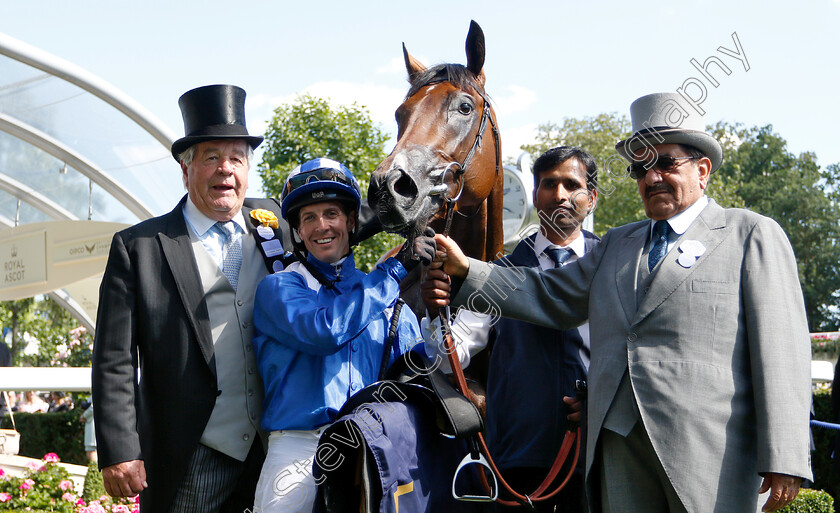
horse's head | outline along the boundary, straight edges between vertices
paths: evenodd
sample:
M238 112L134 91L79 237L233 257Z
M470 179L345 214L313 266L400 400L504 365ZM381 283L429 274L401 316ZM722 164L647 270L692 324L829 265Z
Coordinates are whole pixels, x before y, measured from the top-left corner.
M371 177L368 196L370 204L387 230L409 236L422 230L439 211L446 201L460 196L458 210L482 204L493 188L500 163L500 148L494 115L484 90L484 35L477 23L472 22L466 43L467 65L443 64L428 69L409 54L403 45L404 58L411 86L404 101L397 110L398 136L394 150L377 168Z

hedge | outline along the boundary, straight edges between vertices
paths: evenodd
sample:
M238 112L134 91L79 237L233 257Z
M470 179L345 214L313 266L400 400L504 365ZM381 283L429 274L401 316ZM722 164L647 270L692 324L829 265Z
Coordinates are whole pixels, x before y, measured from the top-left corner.
M812 489L802 489L796 499L790 504L778 511L781 513L834 513L835 511L833 506L834 502L833 498L824 491Z
M829 457L833 440L840 432L820 427L813 427L812 431L816 448L812 455L813 469L815 476L814 488L824 490L837 502L840 497L840 476L833 471ZM825 390L819 390L814 393L814 403L815 419L831 423L833 418L831 410L830 389Z
M53 413L15 413L14 417L17 429L21 434L19 455L39 459L45 454L52 452L57 454L62 462L87 466L87 461L84 449L84 424L78 420L83 410L75 409L67 412ZM12 428L12 422L7 414L0 423L1 428Z

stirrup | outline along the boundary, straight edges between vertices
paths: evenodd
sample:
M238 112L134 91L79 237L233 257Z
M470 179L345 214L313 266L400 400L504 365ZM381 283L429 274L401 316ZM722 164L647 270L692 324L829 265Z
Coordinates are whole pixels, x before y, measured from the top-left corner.
M452 495L454 499L469 502L495 502L498 497L498 484L496 475L492 470L488 462L483 454L479 453L476 459L468 452L459 464L453 477L452 486ZM461 470L470 465L479 465L489 470L493 481L489 483L490 490L488 495L474 495L468 494L462 495L458 495L456 491L456 482ZM483 472L485 469L479 469L479 472Z

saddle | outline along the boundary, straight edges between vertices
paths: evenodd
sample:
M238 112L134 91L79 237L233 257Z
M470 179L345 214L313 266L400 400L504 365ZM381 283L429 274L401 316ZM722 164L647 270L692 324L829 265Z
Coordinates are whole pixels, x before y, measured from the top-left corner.
M483 421L474 405L455 389L445 374L424 355L417 352L410 352L401 356L388 371L385 379L372 384L350 398L337 415L338 420L322 433L313 465L313 476L318 484L315 511L325 513L420 511L479 512L477 503L456 500L451 493L459 462L472 452L467 442L483 429ZM474 473L464 473L458 480L459 487L470 490L481 489Z

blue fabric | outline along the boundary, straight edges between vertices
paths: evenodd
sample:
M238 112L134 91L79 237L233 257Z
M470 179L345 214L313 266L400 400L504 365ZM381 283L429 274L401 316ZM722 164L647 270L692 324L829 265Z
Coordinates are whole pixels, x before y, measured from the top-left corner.
M334 421L337 412L349 397L377 379L391 320L389 307L394 305L399 295L399 281L407 274L401 263L391 258L380 264L368 275L357 269L351 253L338 269L310 257L309 261L331 280L339 276L334 289L311 290L302 275L291 269L265 277L257 289L254 314L255 332L254 342L259 370L264 382L265 396L262 423L263 430L312 430ZM409 308L403 308L400 316L396 342L397 356L415 347L423 352L421 332L415 316ZM390 362L396 357L392 351Z
M534 467L550 467L556 456L565 434L568 410L561 397L575 395L575 380L586 380L589 360L589 347L585 346L577 329L562 331L512 319L500 318L494 327L495 341L490 357L488 373L486 426L488 446L499 468ZM520 242L511 255L498 261L500 265L539 268L539 262L533 251L533 236ZM590 232L583 232L585 239L585 249L588 253L600 240Z
M435 420L435 410L426 403L417 403L409 397L404 400L381 402L379 395L373 394L370 401L340 419L322 434L313 468L313 475L318 483L327 479L344 480L355 472L360 445L366 448L375 463L364 469L376 473L369 476L371 482L380 485L373 495L382 497L374 512L382 513L419 512L478 513L484 510L485 503L455 501L451 494L452 482L458 463L468 452L463 440L449 438L440 434ZM476 474L472 466L461 471L457 487L458 493L485 494L484 490L477 481ZM315 513L327 513L321 489L314 509ZM333 497L333 501L349 502L351 498Z
M548 247L543 251L549 258L554 264L554 268L559 268L571 257L573 253L571 249L565 248L552 247Z

